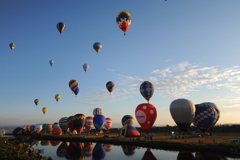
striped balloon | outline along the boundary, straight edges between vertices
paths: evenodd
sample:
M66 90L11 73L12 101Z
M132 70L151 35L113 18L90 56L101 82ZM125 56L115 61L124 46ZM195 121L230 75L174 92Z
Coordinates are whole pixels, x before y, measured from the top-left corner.
M93 115L95 116L96 115L102 115L102 109L100 108L95 108L93 111Z
M68 129L67 122L68 117L62 117L59 121L60 128L61 128L63 133L66 133L67 129Z

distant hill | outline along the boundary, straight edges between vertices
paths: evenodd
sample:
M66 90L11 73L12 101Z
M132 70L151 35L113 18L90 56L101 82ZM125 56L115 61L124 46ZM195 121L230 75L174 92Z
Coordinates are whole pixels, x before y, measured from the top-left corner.
M17 125L19 126L15 125L3 125L5 126L0 126L0 129L11 130L13 130L17 128L18 127L23 128L28 125L19 125L21 126ZM30 125L35 125L36 126L44 124L45 123L39 123L37 124L27 124Z

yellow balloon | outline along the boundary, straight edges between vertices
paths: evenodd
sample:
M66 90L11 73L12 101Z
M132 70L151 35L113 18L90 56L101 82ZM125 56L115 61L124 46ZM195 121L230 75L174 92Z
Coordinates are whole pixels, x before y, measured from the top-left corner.
M48 108L44 107L43 106L42 111L44 114L48 111Z
M55 98L57 102L59 100L61 96L59 94L55 94Z

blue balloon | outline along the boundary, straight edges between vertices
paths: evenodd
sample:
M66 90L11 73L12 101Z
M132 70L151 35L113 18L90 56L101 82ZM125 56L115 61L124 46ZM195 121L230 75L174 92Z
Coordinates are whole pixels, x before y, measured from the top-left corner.
M102 127L103 128L105 120L105 117L102 115L95 115L93 121L93 123L97 131L101 131Z
M80 88L76 87L73 92L74 92L75 96L76 95L79 93L79 89Z
M35 131L36 127L35 125L31 125L30 127L30 131Z
M44 124L42 125L42 129L45 133L46 129L46 125L48 124Z
M101 144L97 143L94 148L93 150L92 157L93 160L103 160L104 159L106 154L104 149Z

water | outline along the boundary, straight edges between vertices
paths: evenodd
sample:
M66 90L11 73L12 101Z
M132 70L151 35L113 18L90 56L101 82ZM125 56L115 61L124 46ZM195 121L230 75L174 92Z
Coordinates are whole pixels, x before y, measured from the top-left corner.
M240 158L233 158L222 156L215 154L208 153L176 151L171 151L155 149L149 149L141 147L134 146L120 145L115 145L95 143L80 143L78 142L74 143L55 141L49 141L45 140L40 142L32 147L35 149L44 149L43 155L47 156L51 156L55 160L68 160L72 159L81 160L85 159L86 160L126 160L156 160L235 160ZM240 157L240 153L239 156Z

